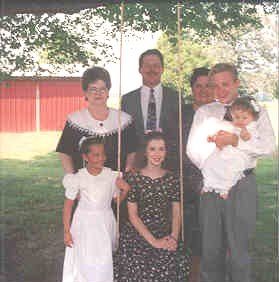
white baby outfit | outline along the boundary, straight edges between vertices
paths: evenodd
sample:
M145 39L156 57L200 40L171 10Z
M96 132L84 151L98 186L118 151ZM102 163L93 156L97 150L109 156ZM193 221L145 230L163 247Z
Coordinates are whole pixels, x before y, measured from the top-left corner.
M248 169L251 162L250 157L248 153L233 146L229 145L226 146L221 150L216 147L215 143L210 143L207 141L207 137L215 134L220 130L227 131L239 135L241 129L236 127L230 122L221 120L214 118L210 118L204 122L200 131L201 133L201 142L200 147L205 153L201 168L204 183L203 184L203 191L207 192L210 191L214 191L221 194L227 192L244 176L243 172ZM258 135L256 128L256 122L252 122L246 127L251 135L251 138L245 142L252 142Z

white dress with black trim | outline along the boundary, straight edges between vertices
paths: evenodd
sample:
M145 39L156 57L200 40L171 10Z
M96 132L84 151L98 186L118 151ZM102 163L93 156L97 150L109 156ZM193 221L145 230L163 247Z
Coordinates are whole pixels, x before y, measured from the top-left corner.
M119 124L118 111L110 107L107 119L100 121L93 118L87 109L83 109L77 112L71 113L68 117L60 139L56 149L57 152L65 153L71 157L73 161L75 171L83 167L83 163L79 148L80 141L84 137L94 136L104 138L105 146L106 158L105 166L117 170L118 150L118 130ZM134 124L130 115L121 111L121 169L124 170L127 154L136 151L137 142Z

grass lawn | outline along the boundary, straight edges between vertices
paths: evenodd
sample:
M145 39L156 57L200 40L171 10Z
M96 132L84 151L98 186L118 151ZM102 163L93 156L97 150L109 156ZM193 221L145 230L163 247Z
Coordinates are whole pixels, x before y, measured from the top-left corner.
M5 258L2 267L3 273L6 273L6 281L15 282L38 282L53 282L60 281L64 250L63 243L62 221L63 191L61 184L62 171L59 162L55 153L51 153L28 161L16 160L0 160L1 178L1 217L3 217L1 230L2 242L2 252L1 256Z
M61 183L61 178L63 174L57 155L48 149L40 150L34 148L35 154L9 159L2 155L0 160L1 202L1 247L1 268L0 281L11 282L56 282L61 281L61 275L64 251L62 222L63 190ZM259 210L256 235L251 244L251 250L253 257L252 271L256 282L278 282L278 255L277 251L278 237L277 196L278 189L277 158L259 161L257 172L257 178L259 193ZM52 145L57 141L45 140Z
M254 239L252 242L251 251L254 262L252 266L252 270L255 275L255 282L275 282L279 281L278 270L279 272L278 255L278 159L268 159L266 160L261 160L258 164L256 172L259 195L259 207L256 230L256 234Z

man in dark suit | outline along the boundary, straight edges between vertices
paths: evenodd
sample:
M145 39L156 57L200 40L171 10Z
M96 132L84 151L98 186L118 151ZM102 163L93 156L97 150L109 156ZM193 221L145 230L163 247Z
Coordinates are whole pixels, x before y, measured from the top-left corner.
M155 49L149 49L140 55L139 60L139 72L142 76L142 87L130 92L122 97L122 110L130 114L133 118L135 122L136 130L139 140L142 140L145 133L151 130L162 131L166 137L169 155L169 157L166 164L167 168L178 171L179 165L179 102L178 93L170 88L166 87L161 84L161 76L164 70L163 56L159 50ZM150 123L150 108L153 115L152 121ZM151 96L153 96L153 104L151 108ZM149 125L153 123L153 127Z

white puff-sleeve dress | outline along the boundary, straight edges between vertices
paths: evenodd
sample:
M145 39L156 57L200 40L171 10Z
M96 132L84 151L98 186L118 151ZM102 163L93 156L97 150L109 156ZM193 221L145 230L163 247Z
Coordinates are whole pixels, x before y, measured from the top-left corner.
M65 194L66 198L74 200L80 191L80 198L74 214L70 230L73 240L73 244L72 248L66 246L63 270L63 282L113 282L113 273L112 252L116 246L116 221L111 206L111 199L119 192L115 184L118 173L108 168L104 167L101 173L96 176L90 174L86 168L82 168L75 174L66 174L62 182L65 188Z

